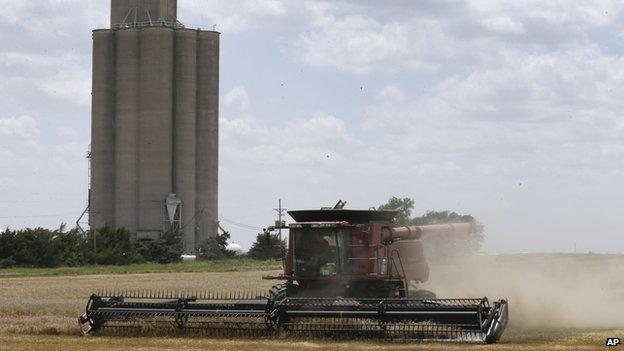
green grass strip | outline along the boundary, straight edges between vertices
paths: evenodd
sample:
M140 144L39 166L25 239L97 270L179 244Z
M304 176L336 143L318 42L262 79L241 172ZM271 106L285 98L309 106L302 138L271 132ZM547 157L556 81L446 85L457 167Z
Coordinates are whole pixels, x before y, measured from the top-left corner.
M225 272L242 271L265 270L277 270L281 269L281 261L261 261L249 259L235 258L227 259L204 261L191 261L168 264L146 263L125 266L95 265L75 267L41 268L25 268L21 267L4 269L0 269L0 278L34 277L57 276L95 275L118 274L170 273L183 272Z

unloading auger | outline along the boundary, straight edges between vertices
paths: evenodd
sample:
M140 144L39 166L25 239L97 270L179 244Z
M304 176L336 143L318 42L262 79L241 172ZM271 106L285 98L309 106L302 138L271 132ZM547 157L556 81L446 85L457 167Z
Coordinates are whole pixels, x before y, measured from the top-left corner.
M492 343L499 340L508 322L508 304L504 299L490 303L487 298L438 299L432 292L416 288L417 283L428 280L429 268L424 259L421 237L428 235L467 235L475 229L472 223L401 227L391 226L397 211L345 210L340 203L332 209L293 211L288 212L297 221L288 225L278 222L276 228L289 229L288 243L283 274L262 278L284 280L265 293L247 293L103 291L92 295L79 321L85 334L110 331L160 335L164 329L169 333L187 335L194 334L236 336L258 336L291 335L300 337L447 340Z

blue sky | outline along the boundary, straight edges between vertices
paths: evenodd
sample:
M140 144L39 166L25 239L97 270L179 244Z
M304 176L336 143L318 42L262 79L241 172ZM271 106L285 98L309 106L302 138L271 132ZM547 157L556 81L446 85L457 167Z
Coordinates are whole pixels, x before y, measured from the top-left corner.
M221 33L220 218L235 240L246 248L255 236L255 230L273 222L278 197L288 209L329 206L339 199L347 200L350 208L377 206L392 195L415 198L417 212L448 209L472 214L487 227L486 250L493 252L540 251L579 251L624 252L624 184L624 90L624 5L610 1L325 1L247 0L233 1L179 0L179 19L190 27L217 28ZM56 226L61 222L73 223L86 204L87 176L86 150L89 143L91 29L107 26L109 1L47 0L32 2L0 0L0 79L0 226Z

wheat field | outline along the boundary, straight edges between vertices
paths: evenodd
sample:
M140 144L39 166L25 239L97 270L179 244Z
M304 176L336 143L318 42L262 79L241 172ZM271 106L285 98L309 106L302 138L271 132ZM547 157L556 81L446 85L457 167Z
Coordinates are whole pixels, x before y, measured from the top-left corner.
M486 289L496 296L509 296L511 323L501 342L495 345L479 345L456 343L306 340L280 339L239 339L156 337L127 338L123 337L81 336L76 317L83 312L88 296L96 289L157 289L175 291L184 290L243 291L266 290L275 282L260 279L264 275L277 272L257 271L213 273L167 273L11 278L0 278L0 350L283 350L526 350L594 350L604 348L606 337L624 337L624 284L621 280L622 261L570 258L551 258L546 269L542 261L518 263L516 258L504 258L509 264L477 262L479 266L488 265L489 269L481 269L482 274L476 274L470 264L432 266L432 278L428 286L449 297L472 290L477 297ZM471 275L461 271L470 269ZM529 284L529 280L539 284Z

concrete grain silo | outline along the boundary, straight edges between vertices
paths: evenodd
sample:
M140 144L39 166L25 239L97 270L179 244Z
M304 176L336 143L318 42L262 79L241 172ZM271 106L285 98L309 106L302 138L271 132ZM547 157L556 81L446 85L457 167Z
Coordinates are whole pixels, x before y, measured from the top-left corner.
M139 175L138 224L139 230L148 234L157 233L163 227L163 203L167 194L172 193L173 134L173 29L166 27L143 27L141 31L140 54L140 73L141 77L139 127Z
M109 30L95 30L93 35L92 114L91 147L91 174L89 198L89 214L90 224L101 227L114 225L114 195L113 190L115 186L115 98L116 91L115 74L115 34Z
M140 95L140 29L125 29L116 32L110 31L116 34L116 80L115 111L115 178L114 199L115 221L113 226L132 229L137 228L139 166L138 159L139 141L138 137L139 133Z
M197 165L196 209L198 214L199 236L204 238L217 231L217 214L218 192L213 190L218 188L218 121L219 63L219 34L215 32L199 32L198 37L198 60L207 64L198 64L197 103ZM211 152L203 152L203 150L211 150Z
M200 216L196 214L196 193L197 185L196 162L198 146L196 135L198 99L197 92L198 71L197 64L197 43L198 33L194 30L179 29L175 33L175 48L174 59L175 83L176 91L173 109L174 113L173 136L173 192L182 198L186 200L182 210L182 217L187 219L193 218L194 225ZM190 247L198 246L194 236L188 235L186 245Z
M165 231L173 230L182 233L185 253L195 253L198 247L210 236L216 235L218 227L218 106L219 84L219 32L186 29L176 18L177 0L111 0L111 28L94 30L93 37L92 144L91 149L91 182L89 206L90 227L94 229L105 227L130 229L137 238L155 238Z

